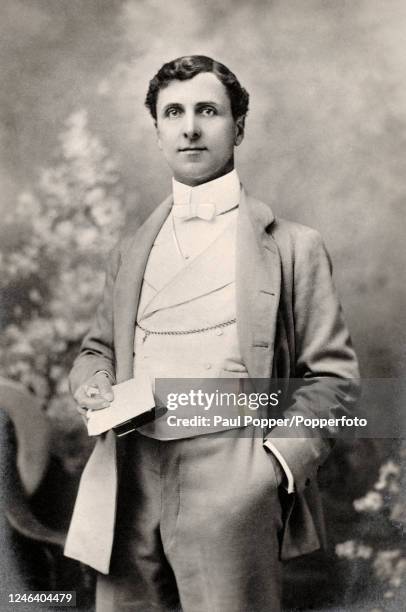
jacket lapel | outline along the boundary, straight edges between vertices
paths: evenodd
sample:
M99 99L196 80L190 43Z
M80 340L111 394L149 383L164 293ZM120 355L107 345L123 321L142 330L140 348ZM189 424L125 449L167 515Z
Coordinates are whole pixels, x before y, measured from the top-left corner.
M168 284L168 280L175 278L178 273L185 268L185 262L182 261L176 248L173 233L172 223L169 215L160 230L150 252L144 275L144 281L148 284L155 294L160 291Z
M158 233L170 211L172 203L172 195L163 201L146 221L136 232L129 245L122 253L122 263L116 279L114 299L115 333L115 350L117 358L116 371L117 382L121 382L133 376L133 352L136 316L144 273L150 251Z
M240 350L251 379L271 379L276 325L281 285L281 264L278 248L270 233L266 231L275 219L269 206L246 195L243 189L241 197L237 234L237 270L236 279L237 321ZM259 381L256 386L265 388L268 383Z

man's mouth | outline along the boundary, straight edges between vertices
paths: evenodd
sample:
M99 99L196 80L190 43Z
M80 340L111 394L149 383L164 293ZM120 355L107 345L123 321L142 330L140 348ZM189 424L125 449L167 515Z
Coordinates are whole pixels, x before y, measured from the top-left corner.
M207 150L206 147L186 147L182 148L178 148L179 152L197 152Z

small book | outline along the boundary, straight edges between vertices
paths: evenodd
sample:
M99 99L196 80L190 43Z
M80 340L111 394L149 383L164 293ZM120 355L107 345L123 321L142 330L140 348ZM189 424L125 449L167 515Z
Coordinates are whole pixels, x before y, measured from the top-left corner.
M151 382L148 376L145 374L136 378L131 379L113 386L114 399L108 407L103 409L91 411L87 421L87 427L89 436L99 435L109 430L114 429L119 437L127 433L157 417L155 406L155 400L152 389Z

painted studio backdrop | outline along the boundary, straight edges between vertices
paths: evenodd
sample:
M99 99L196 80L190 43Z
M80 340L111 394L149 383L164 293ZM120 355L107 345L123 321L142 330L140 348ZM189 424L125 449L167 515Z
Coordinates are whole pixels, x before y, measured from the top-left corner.
M405 306L406 96L406 4L401 0L252 0L195 1L127 0L3 0L0 9L1 88L0 93L0 363L1 453L4 466L1 493L0 609L9 609L4 593L28 588L77 590L77 609L92 609L94 576L90 570L62 558L61 548L79 477L91 447L68 390L66 377L101 294L105 257L125 226L145 217L170 191L170 174L157 148L153 126L143 103L149 79L165 61L189 53L213 56L233 69L251 95L244 142L236 153L240 177L251 194L270 203L276 214L317 228L323 236L333 260L335 279L365 378L402 378L405 374L406 310ZM402 440L371 440L339 443L321 476L329 538L329 551L286 566L286 609L399 610L406 583L406 555L403 535L406 513ZM382 419L390 408L382 400Z

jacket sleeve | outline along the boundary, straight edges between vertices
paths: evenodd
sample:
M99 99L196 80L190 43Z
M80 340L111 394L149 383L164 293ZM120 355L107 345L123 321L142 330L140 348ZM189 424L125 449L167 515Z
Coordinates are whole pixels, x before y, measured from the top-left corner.
M283 416L291 422L295 422L295 427L278 426L267 434L267 438L283 457L293 474L296 490L300 491L316 477L317 471L326 458L338 433L335 425L322 429L312 429L300 422L301 418L326 419L353 414L359 391L359 373L357 360L344 319L333 282L330 259L318 232L309 229L297 242L294 254L293 295L293 311L295 342L295 373L294 388Z
M75 361L69 376L70 385L72 393L82 384L97 372L103 370L110 374L111 378L115 382L114 331L113 300L114 284L120 264L120 252L118 244L110 255L106 271L105 285L103 295L90 330L83 340L79 354Z

